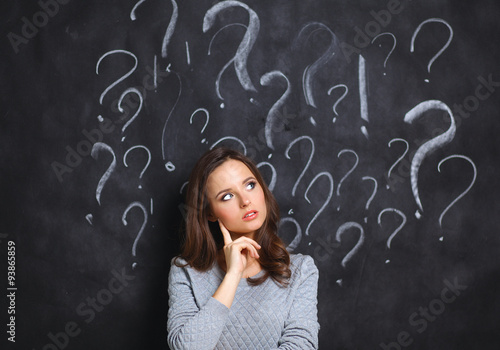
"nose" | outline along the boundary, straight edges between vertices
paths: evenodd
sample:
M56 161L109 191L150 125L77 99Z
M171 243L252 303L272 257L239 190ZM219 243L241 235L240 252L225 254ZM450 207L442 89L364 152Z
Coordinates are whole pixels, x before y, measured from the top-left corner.
M249 198L242 198L241 201L240 206L243 208L247 207L250 203L251 203Z

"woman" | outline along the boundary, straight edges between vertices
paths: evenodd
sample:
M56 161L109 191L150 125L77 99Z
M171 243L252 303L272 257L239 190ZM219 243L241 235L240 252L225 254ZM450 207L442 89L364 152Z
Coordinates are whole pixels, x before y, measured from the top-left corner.
M194 167L188 184L186 230L181 255L173 259L169 277L168 345L174 349L316 349L318 344L317 297L318 271L311 257L298 254L289 255L282 241L277 235L279 211L276 201L264 182L257 168L250 159L238 152L227 148L216 148L203 155Z

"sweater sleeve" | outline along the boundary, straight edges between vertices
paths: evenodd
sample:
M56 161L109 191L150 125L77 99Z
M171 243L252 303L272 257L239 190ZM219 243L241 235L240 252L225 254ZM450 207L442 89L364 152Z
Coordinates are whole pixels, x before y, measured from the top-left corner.
M301 265L296 272L300 274L297 287L292 305L287 319L285 322L285 327L280 340L278 349L285 349L290 350L295 349L299 350L308 349L318 349L318 339L319 325L317 315L317 294L319 274L318 270L314 263L314 260L309 256L304 256Z
M167 327L167 340L168 344L171 349L214 349L222 333L225 324L229 316L229 309L217 300L212 297L203 305L198 306L194 296L192 283L185 267L179 267L172 263L170 271L168 285L169 301L169 305ZM203 288L206 286L196 286Z

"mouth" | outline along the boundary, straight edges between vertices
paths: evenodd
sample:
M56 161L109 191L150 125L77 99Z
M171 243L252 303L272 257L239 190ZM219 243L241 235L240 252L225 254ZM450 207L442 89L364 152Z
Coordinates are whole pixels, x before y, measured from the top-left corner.
M258 212L254 210L246 212L242 219L245 221L247 221L252 220L256 218L258 214Z

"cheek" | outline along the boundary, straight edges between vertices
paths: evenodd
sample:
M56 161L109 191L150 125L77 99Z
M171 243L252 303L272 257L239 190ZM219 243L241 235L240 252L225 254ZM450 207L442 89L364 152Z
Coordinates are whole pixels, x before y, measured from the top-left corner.
M230 215L231 212L228 207L214 206L212 212L213 210L213 215L217 218L219 218L223 220L223 221L231 216Z

